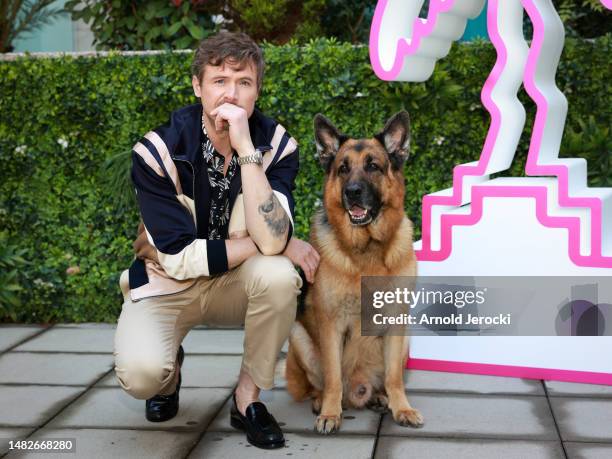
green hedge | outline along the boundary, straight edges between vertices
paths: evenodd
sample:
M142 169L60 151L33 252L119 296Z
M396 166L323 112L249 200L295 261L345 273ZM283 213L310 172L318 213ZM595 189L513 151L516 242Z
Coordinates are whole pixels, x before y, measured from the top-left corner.
M41 322L68 321L115 321L121 302L117 284L119 273L131 263L131 246L138 220L137 210L120 182L109 180L119 169L125 177L130 149L143 133L166 120L171 110L196 101L191 92L189 70L191 55L178 53L147 56L112 55L95 58L22 59L0 62L0 190L0 243L19 252L28 262L19 268L17 300L0 304L0 321ZM297 234L304 237L308 234L309 218L321 194L322 173L313 158L312 117L322 111L344 131L354 136L367 136L380 129L388 116L405 107L412 118L412 154L406 166L407 189L406 210L419 227L421 196L450 185L453 165L478 159L490 118L480 103L480 90L496 57L490 43L479 42L454 47L449 56L439 64L432 78L426 83L389 83L378 80L371 70L367 48L321 40L305 46L265 47L267 71L259 108L285 125L301 145L301 168L297 183ZM599 166L592 182L610 184L608 128L612 119L611 55L612 36L592 41L567 41L557 82L570 101L567 144ZM524 133L518 155L520 160L510 173L519 175L529 139L529 132ZM533 104L522 94L530 111L528 126L533 119ZM67 275L67 268L77 266L81 272ZM579 133L588 119L592 128ZM596 139L605 137L604 148Z

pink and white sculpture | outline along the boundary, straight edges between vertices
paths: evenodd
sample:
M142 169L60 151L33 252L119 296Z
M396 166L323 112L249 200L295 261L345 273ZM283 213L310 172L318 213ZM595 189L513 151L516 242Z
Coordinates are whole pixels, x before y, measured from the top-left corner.
M422 240L415 243L420 276L612 276L612 188L592 188L587 186L587 163L581 158L558 158L568 106L566 99L555 83L555 76L564 41L564 28L551 0L489 0L487 10L488 33L497 53L497 60L482 89L481 98L492 119L479 160L453 168L453 187L424 196L422 204ZM411 342L409 367L416 368L607 384L612 384L612 337L421 337L415 336ZM426 81L433 73L436 61L446 56L453 42L462 36L468 19L479 16L485 0L431 0L427 18L417 17L424 1L378 0L370 35L370 59L377 77L390 81ZM516 95L522 83L537 108L525 170L525 177L502 177L491 180L489 175L506 170L511 166L526 119L525 110ZM524 10L528 14L534 29L531 47L524 39L522 27ZM601 0L606 7L612 8L611 0Z

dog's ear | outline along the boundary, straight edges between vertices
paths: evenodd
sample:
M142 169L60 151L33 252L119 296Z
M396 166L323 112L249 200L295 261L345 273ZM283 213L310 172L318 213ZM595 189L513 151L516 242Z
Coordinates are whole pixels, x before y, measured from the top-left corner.
M408 156L409 152L410 134L410 122L408 113L405 111L400 111L388 120L383 130L375 136L385 148L389 155L392 166L395 170L400 170Z
M348 137L340 133L337 129L326 117L321 114L317 114L314 119L314 126L315 140L318 158L320 163L327 172L334 158L343 142L347 140Z

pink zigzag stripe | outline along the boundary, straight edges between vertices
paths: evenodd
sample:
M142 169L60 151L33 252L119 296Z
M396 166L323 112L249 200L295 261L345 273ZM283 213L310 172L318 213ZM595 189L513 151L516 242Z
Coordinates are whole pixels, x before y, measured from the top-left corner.
M386 81L390 81L395 79L401 70L405 56L413 55L419 48L421 39L431 34L436 24L437 20L439 14L450 10L454 4L453 0L442 1L440 0L432 0L430 4L426 21L418 17L413 21L413 32L410 44L403 40L398 40L395 55L395 59L391 69L387 71L381 66L378 50L379 37L383 15L387 5L388 0L380 0L376 6L372 24L369 44L371 64L376 75L381 79Z
M612 374L607 373L567 370L504 365L475 363L467 362L446 361L427 359L415 359L409 358L407 362L406 368L430 371L438 371L456 373L479 374L534 379L539 379L591 384L612 385Z
M558 177L559 185L559 205L566 207L587 207L591 209L591 242L592 246L591 255L587 256L580 255L579 245L579 219L572 217L548 217L567 223L561 225L569 229L569 243L568 252L571 259L577 266L612 267L612 257L601 256L601 232L602 204L599 198L570 198L568 194L569 175L567 166L561 165L537 166L537 164L548 106L548 102L535 86L535 72L542 45L544 30L542 17L530 0L522 0L523 5L527 11L534 25L534 38L528 57L524 80L527 92L537 103L536 121L533 131L526 169L527 175L554 175ZM497 29L497 16L498 0L489 0L487 21L490 37L497 51L497 61L483 87L481 97L483 104L491 116L491 123L480 158L476 166L458 165L453 172L453 192L451 196L436 196L428 195L423 198L422 222L422 249L415 252L419 260L442 261L450 256L452 248L452 227L455 222L463 222L463 216L444 215L441 219L441 248L438 252L431 250L431 210L434 205L455 206L461 205L463 179L467 175L483 176L485 172L498 136L501 119L501 112L490 97L507 62L507 51ZM517 187L506 186L504 187L486 187L490 189L497 189L500 197L512 197ZM534 191L542 187L520 187Z
M442 237L452 242L452 226L472 226L479 222L482 217L485 197L506 198L536 198L536 218L543 226L553 228L565 228L569 229L570 246L571 250L569 254L572 261L578 265L585 257L579 254L579 231L580 221L578 217L564 217L547 215L547 197L548 189L544 186L473 186L472 191L471 214L442 215ZM441 251L447 258L452 249L452 244L447 244Z

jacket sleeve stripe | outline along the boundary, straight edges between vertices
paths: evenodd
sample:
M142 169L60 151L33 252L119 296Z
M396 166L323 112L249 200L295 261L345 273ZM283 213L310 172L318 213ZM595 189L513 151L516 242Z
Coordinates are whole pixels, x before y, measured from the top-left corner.
M156 149L162 161L165 168L175 187L178 194L182 194L182 191L177 169L171 157L166 144L158 134L154 131L149 131L144 137L150 141Z
M280 144L283 139L283 137L286 132L286 130L282 125L278 124L276 127L274 134L271 141L270 140L270 144L272 147L272 155L275 156L279 148Z
M156 174L163 178L164 172L160 165L157 161L154 156L142 143L138 142L133 146L133 151L140 156L149 167L154 170Z
M278 124L276 128L270 144L272 146L272 150L264 154L263 161L263 168L265 172L269 167L273 163L276 156L281 142L286 131L282 125Z
M273 160L272 161L273 164L276 164L279 160L279 158L283 152L284 151L289 139L289 137L286 133L282 138Z
M292 153L296 150L298 145L296 140L292 137L290 137L282 153L278 159L277 161L280 161L287 156Z

